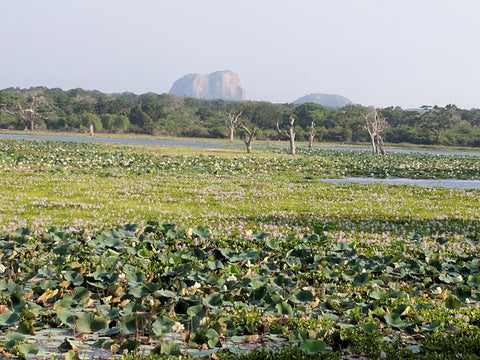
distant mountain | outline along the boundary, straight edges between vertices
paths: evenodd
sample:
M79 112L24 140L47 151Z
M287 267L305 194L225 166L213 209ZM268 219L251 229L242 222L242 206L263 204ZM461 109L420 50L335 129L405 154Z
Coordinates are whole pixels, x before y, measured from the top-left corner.
M241 85L240 79L238 75L231 71L218 71L208 74L189 74L175 81L169 92L176 95L196 98L209 99L238 100L245 100L245 91Z
M323 106L334 108L340 108L344 106L353 103L349 99L340 95L316 93L315 93L314 94L310 94L302 97L298 99L293 102L295 104L302 104L308 102L319 104Z

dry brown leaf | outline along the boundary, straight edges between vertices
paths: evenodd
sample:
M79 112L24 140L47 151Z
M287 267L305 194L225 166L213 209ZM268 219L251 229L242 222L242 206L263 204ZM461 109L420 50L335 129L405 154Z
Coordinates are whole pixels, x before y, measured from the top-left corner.
M255 334L251 335L247 335L245 341L251 343L255 343L259 341L260 337L258 334Z
M47 289L42 295L37 298L35 302L37 303L41 302L45 303L50 299L56 295L60 291L57 289Z

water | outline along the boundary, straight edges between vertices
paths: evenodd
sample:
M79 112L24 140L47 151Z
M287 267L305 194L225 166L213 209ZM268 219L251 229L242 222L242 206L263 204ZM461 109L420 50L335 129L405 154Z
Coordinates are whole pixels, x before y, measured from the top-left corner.
M443 150L421 149L405 149L391 148L387 148L384 150L388 153L417 153L424 154L447 155L461 155L476 156L480 156L480 151L465 151ZM322 148L332 150L344 150L363 151L367 151L372 152L371 148L364 147L342 146L333 146L331 147L320 147Z
M403 185L414 185L426 187L434 187L436 186L449 188L470 189L480 189L480 180L471 180L449 179L419 179L397 178L373 178L351 177L346 178L336 179L320 179L320 181L331 183L340 184L358 183L361 184L375 184L380 183L380 184Z
M20 134L4 134L0 133L0 138L9 139L38 140L47 140L75 142L99 142L110 143L131 144L146 145L169 146L179 146L202 147L207 148L225 146L225 144L207 142L193 141L162 140L148 139L113 138L107 137L73 136L42 135Z
M0 133L0 138L9 139L40 140L72 141L83 142L101 142L110 143L131 144L146 145L169 146L183 146L207 148L231 146L244 146L240 144L231 145L226 143L218 143L207 141L203 142L199 141L177 140L140 139L122 138L99 137L81 136L50 135L18 134L10 134ZM419 153L443 155L459 155L480 156L480 151L461 151L439 150L409 149L391 149L387 148L386 152L409 153ZM331 146L325 147L321 146L316 149L355 151L372 151L367 147L341 146ZM274 145L269 146L276 147Z

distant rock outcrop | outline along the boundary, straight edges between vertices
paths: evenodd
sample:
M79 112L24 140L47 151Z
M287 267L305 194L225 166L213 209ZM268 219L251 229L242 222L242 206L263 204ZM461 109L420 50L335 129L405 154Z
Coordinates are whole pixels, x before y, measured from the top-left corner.
M196 98L209 99L238 100L245 100L245 91L241 85L239 76L235 73L231 71L218 71L208 74L189 74L175 81L169 92L176 95Z
M314 94L310 94L302 97L298 99L293 102L295 104L302 104L308 102L319 104L323 106L334 108L340 108L344 106L353 103L349 99L340 95L328 94L316 93Z

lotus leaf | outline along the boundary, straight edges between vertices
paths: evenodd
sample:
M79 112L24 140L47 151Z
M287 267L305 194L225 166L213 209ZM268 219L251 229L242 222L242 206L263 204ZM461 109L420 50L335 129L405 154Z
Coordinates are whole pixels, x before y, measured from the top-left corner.
M125 273L128 284L131 287L137 286L145 283L146 279L145 275L141 272L137 271L130 271L126 270Z
M77 317L78 317L74 311L67 309L60 308L57 312L57 316L62 323L70 327L70 328L74 328L75 326Z
M52 278L56 276L57 275L57 271L54 269L49 267L45 267L43 268L38 270L38 274L41 275L42 275L48 278Z
M72 300L78 303L82 302L83 301L87 301L91 294L89 290L84 287L76 287L73 292L72 296Z
M265 245L269 248L273 250L278 250L280 249L280 245L279 245L278 241L276 241L272 239L268 239L267 241L266 239Z
M65 353L65 360L80 360L80 357L77 351L75 350L70 350Z
M154 298L155 297L158 298L162 298L175 300L178 299L178 295L174 292L169 290L158 290L153 293Z
M19 322L20 322L20 315L16 312L8 311L0 315L0 325L3 326L11 326Z
M165 341L161 346L161 354L169 356L179 356L181 355L180 346L176 342L172 341Z
M212 293L214 294L211 294L207 297L203 299L203 305L213 308L222 305L223 301L223 296L220 294Z
M44 279L39 281L33 286L34 290L37 288L38 288L37 292L41 293L42 291L40 290L44 290L53 289L57 287L57 281L49 279Z
M196 237L201 239L202 238L207 239L205 238L210 238L212 234L210 230L206 226L203 226L199 227L193 228L192 235Z
M65 338L63 342L58 346L59 350L63 352L67 352L71 350L77 350L78 348L78 346L73 342L67 338Z
M443 323L437 320L434 320L429 324L422 326L422 328L428 331L432 331L439 327L443 325Z
M276 308L278 312L280 315L284 315L293 316L293 310L291 306L291 305L284 301L282 301L276 305Z
M304 352L310 355L313 355L324 352L327 348L325 341L315 340L306 339L300 342L300 349Z
M18 345L18 351L22 354L24 358L28 358L32 356L41 355L41 351L39 347L37 345L33 344L25 343L27 344L22 344Z
M126 350L129 352L136 352L140 346L141 342L135 339L127 339L119 348L118 352L122 353L125 349Z
M160 336L168 332L170 332L174 323L171 319L165 316L162 316L158 318L152 323L152 329L155 334L155 335Z
M208 340L207 342L209 347L211 348L215 348L217 345L219 341L220 336L217 331L212 328L210 328L209 330L208 328L206 335Z
M95 332L102 330L108 327L108 320L105 318L97 316L92 313L81 313L78 317L76 322L76 326L78 330L86 333Z
M315 300L315 298L311 291L309 290L301 290L303 291L298 291L295 296L298 301L302 303L304 303L311 302Z
M470 286L480 287L480 275L469 275L467 279L467 284Z

